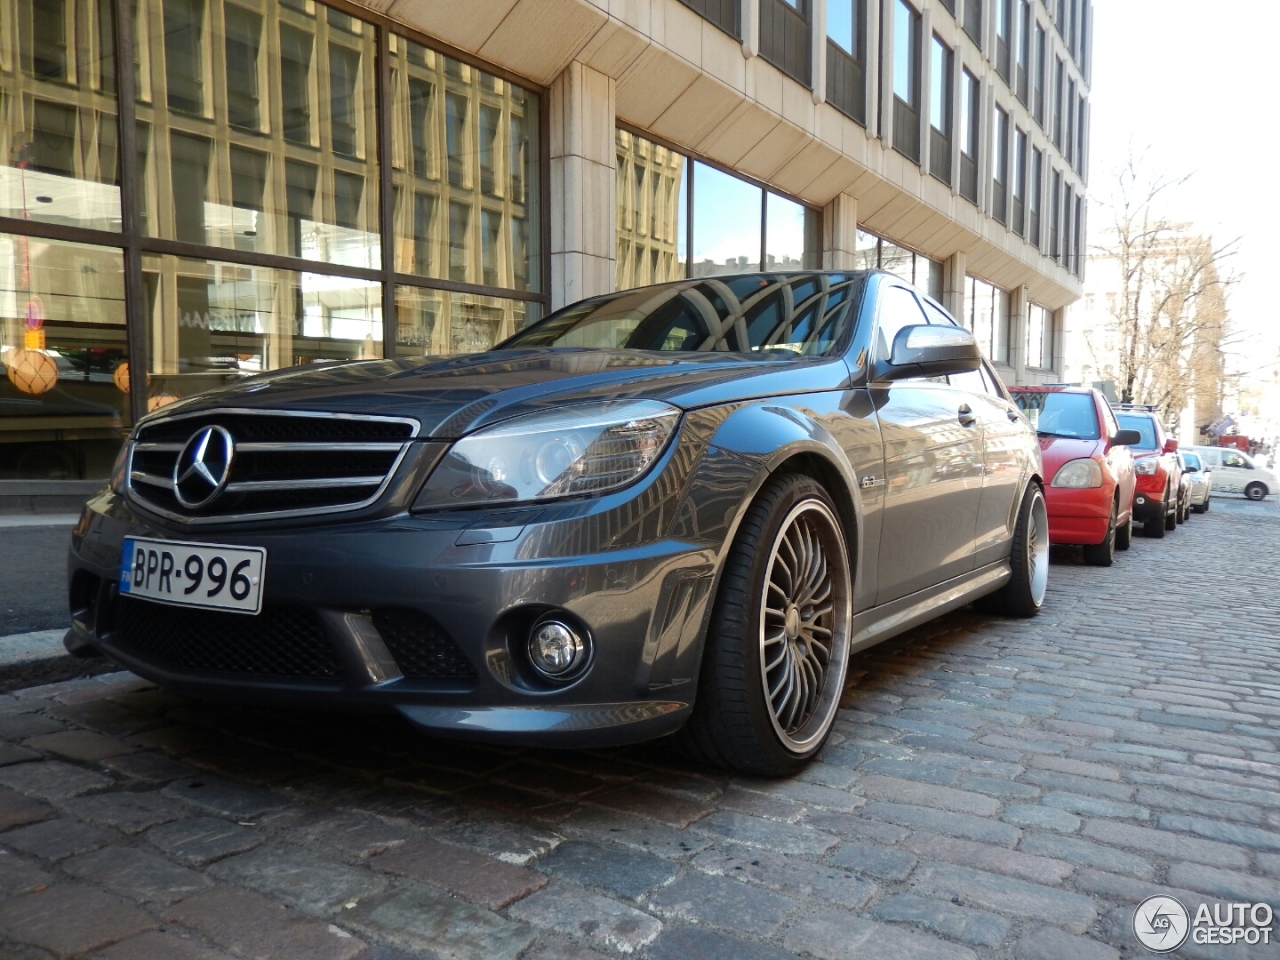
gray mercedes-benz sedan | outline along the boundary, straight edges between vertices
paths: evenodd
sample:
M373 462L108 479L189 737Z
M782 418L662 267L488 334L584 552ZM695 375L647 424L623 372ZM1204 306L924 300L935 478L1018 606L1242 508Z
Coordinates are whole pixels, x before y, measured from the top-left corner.
M1046 595L1048 532L1038 440L967 332L938 305L889 273L798 272L711 277L628 290L565 307L484 354L313 365L263 375L168 406L138 422L107 488L88 502L70 551L71 652L104 655L156 683L201 696L393 711L440 735L530 745L601 746L675 734L687 751L713 764L763 775L793 773L820 749L833 726L851 654L975 599L994 612L1034 616Z

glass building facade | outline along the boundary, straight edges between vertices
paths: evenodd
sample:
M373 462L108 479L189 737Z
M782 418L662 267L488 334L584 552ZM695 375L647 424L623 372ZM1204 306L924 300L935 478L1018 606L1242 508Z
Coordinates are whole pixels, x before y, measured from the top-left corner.
M321 361L484 350L545 311L543 108L541 92L439 51L404 27L305 0L0 0L0 352L7 374L0 382L0 479L104 478L131 422L150 409L254 373Z

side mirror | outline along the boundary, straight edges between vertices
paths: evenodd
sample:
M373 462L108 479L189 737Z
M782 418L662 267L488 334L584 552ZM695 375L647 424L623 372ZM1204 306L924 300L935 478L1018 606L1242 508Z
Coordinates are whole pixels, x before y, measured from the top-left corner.
M1134 446L1140 444L1142 439L1139 431L1131 429L1120 429L1110 440L1111 445L1118 446Z
M1178 441L1174 439L1167 439L1164 446L1163 451L1165 453L1172 453L1177 451L1178 447Z
M918 377L936 377L978 370L981 364L981 353L973 334L960 326L921 324L902 327L894 338L890 362L878 364L875 380L893 380Z

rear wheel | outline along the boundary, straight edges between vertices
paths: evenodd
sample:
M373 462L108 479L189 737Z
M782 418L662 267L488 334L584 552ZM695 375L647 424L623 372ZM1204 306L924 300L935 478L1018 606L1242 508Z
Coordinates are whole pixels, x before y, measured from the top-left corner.
M1039 613L1046 593L1049 563L1049 529L1044 495L1040 487L1033 483L1028 487L1020 507L1013 539L1010 559L1012 578L999 590L983 598L978 605L983 611L1018 617L1033 617Z
M1207 513L1209 510L1211 497L1207 497L1202 507L1201 513Z
M1115 546L1116 550L1123 551L1130 549L1133 535L1133 524L1132 511L1125 524L1116 529L1116 533Z
M1107 534L1100 544L1083 546L1083 552L1085 563L1089 565L1108 567L1113 564L1117 544L1116 517L1116 511L1113 503L1110 514Z
M1247 485L1244 491L1246 498L1252 501L1261 501L1267 496L1268 490L1262 483L1254 482Z
M1143 525L1144 536L1150 538L1157 539L1164 538L1167 527L1167 515L1162 510L1161 514L1157 517L1146 520Z
M1173 505L1173 509L1165 514L1164 528L1168 531L1175 531L1179 521L1179 516L1180 506L1175 498Z
M838 710L847 668L851 630L852 575L848 546L832 500L823 487L807 475L783 475L770 481L752 504L731 549L713 609L693 715L677 739L688 754L707 763L746 773L770 776L790 775L802 768L823 746Z

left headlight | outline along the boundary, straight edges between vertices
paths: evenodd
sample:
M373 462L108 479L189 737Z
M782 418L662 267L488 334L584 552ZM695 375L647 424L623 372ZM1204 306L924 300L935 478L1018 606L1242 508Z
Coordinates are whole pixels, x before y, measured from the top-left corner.
M1060 488L1096 488L1102 486L1102 472L1098 463L1094 459L1083 458L1067 462L1059 469L1050 486Z
M679 422L680 410L663 402L644 400L595 402L537 412L495 424L459 440L433 471L414 504L415 509L541 500L602 494L625 486L642 476L664 449Z
M129 456L130 443L128 439L123 442L111 471L109 485L113 492L119 494L123 493Z

